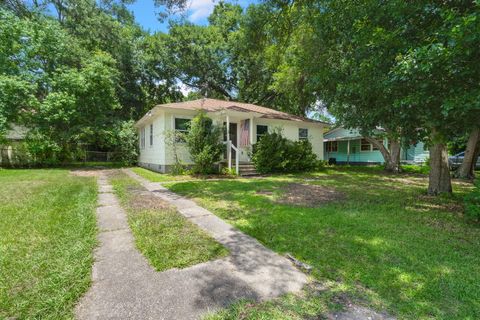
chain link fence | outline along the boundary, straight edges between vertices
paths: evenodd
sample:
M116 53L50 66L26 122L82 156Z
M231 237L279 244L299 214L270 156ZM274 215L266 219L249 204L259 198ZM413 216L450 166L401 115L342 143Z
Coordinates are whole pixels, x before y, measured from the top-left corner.
M23 148L14 146L0 146L0 167L18 167L49 166L54 165L54 163L40 163ZM76 156L68 161L57 164L62 166L77 165L96 165L109 164L119 162L121 162L123 154L121 152L101 151L91 151L76 152Z

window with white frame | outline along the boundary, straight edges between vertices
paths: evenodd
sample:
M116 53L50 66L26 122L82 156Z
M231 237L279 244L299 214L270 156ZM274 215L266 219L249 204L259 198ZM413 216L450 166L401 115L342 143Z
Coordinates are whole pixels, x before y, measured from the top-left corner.
M325 151L330 152L337 152L338 150L338 142L336 141L328 141L326 144L326 148L327 150Z
M145 148L145 127L142 127L140 131L140 148L143 149Z
M257 142L265 135L268 133L268 126L264 125L257 125L256 128L256 136Z
M150 145L152 148L153 144L153 124L150 124Z
M174 123L174 127L176 135L176 141L179 142L183 142L185 141L184 137L188 132L190 127L191 121L191 119L183 118L175 118Z
M360 151L365 152L370 151L372 150L372 146L369 141L365 139L361 139L361 146Z
M299 128L298 135L299 140L308 140L308 129L304 128Z

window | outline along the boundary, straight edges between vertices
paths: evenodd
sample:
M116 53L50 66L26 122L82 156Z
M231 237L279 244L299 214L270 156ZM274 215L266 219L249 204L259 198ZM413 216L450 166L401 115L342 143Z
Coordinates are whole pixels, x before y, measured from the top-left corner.
M308 129L304 128L299 128L299 140L308 140Z
M150 146L153 146L153 124L151 124L150 127Z
M365 139L361 139L361 149L359 150L364 151L371 151L371 144Z
M145 148L145 127L142 127L140 131L140 148L143 149Z
M261 137L268 133L268 126L264 125L257 125L256 128L256 135L257 143L261 138Z
M175 125L174 123L176 133L180 133L176 137L176 142L185 142L184 134L188 133L190 127L191 119L179 118L175 118Z
M338 142L336 141L330 141L326 143L326 148L327 150L325 151L330 152L337 152L338 150Z
M378 148L374 145L372 143L372 149L373 151L378 150L380 149ZM378 142L383 145L383 139L377 139Z

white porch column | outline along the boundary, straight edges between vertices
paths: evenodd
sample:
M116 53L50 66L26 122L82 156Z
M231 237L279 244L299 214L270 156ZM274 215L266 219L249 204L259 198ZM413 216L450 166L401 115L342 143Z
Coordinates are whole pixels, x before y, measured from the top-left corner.
M347 164L349 164L350 152L350 139L348 139L347 142ZM338 149L338 146L337 147Z
M229 119L229 115L226 115L226 125L227 139L225 140L229 141L230 139L229 132L230 134L229 123L230 125Z
M231 169L232 167L231 146L230 135L230 129L229 127L230 123L229 119L229 115L226 115L226 132L227 150L227 154L228 168Z
M253 133L254 127L253 118L254 120L253 116L251 116L249 121L250 123L250 128L249 135L250 145L252 146L254 143L254 137Z

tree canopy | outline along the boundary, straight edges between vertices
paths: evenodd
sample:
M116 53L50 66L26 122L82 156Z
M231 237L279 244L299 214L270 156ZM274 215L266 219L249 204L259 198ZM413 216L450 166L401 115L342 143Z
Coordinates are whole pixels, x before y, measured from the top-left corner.
M474 1L408 1L396 0L380 2L374 0L302 1L267 0L244 8L234 3L219 0L205 25L195 25L182 15L170 21L169 33L144 31L127 7L135 0L4 0L0 5L0 137L12 123L27 124L32 148L65 160L75 153L73 146L90 146L99 150L122 149L116 130L128 131L125 126L138 119L155 104L206 96L254 103L303 116L323 115L326 107L343 126L359 129L369 139L379 134L390 139L390 147L378 146L391 168L398 168L400 146L424 140L431 149L432 169L430 192L450 191L446 144L470 137L467 147L474 150L480 119L480 31L480 5ZM155 0L160 19L188 7L188 2L183 0Z

